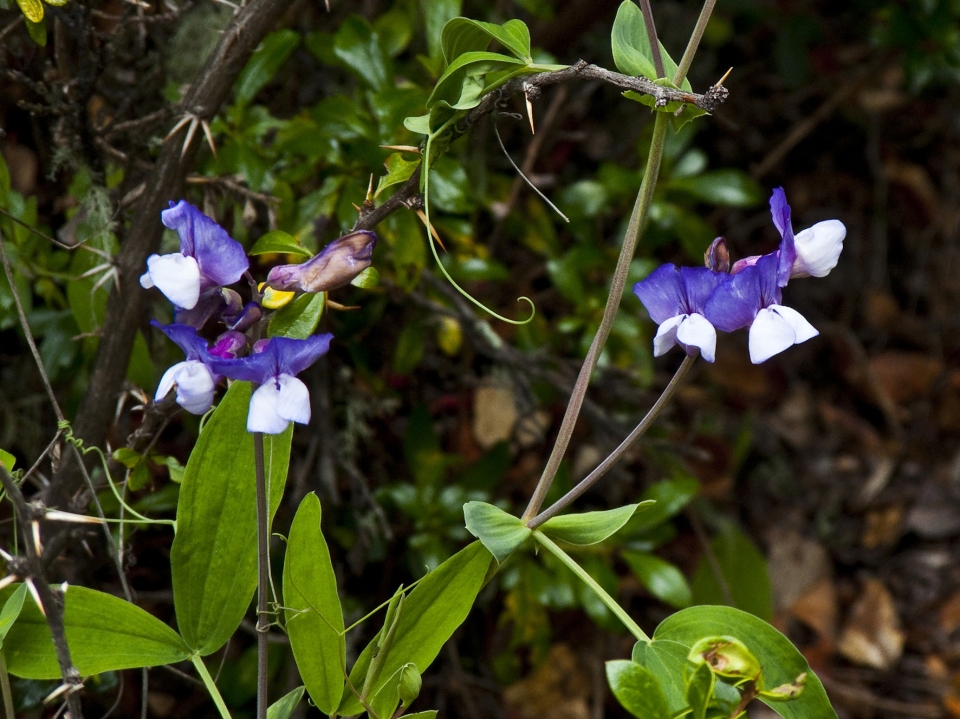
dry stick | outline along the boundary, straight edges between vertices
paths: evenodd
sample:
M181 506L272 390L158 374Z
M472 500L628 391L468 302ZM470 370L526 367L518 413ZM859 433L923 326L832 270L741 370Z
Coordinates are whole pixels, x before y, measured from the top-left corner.
M269 624L268 617L269 587L268 576L269 572L268 553L268 514L265 473L263 433L253 432L256 478L258 557L258 578L257 645L258 649L257 698L257 719L266 719L268 704L268 638Z
M0 464L0 481L14 507L24 538L25 561L21 560L21 570L11 568L24 579L31 579L40 598L41 610L45 616L50 629L61 674L64 684L68 686L66 701L71 719L81 719L82 716L78 692L83 686L78 670L73 666L63 624L63 612L62 593L57 596L45 578L38 551L30 532L30 527L42 517L43 511L28 505L18 485L9 474L4 466Z
M638 425L608 457L586 477L560 499L528 522L527 526L533 529L544 523L568 506L604 476L649 428L672 398L680 384L695 362L697 354L686 357L661 395Z
M554 479L573 433L592 373L611 329L622 297L627 275L641 227L650 206L659 171L668 120L664 112L656 115L653 137L645 173L629 223L611 284L611 288L598 331L583 363L559 430L557 440L536 488L522 517L523 521L529 521L538 513ZM711 0L707 0L673 80L674 85L682 84L712 10ZM727 97L727 90L716 84L703 97L714 97L717 106Z

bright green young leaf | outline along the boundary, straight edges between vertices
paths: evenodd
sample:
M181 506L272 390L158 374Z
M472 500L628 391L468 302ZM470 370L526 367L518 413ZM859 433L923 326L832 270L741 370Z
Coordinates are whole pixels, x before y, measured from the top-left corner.
M488 73L520 68L527 64L523 61L503 54L486 52L470 52L459 56L445 70L427 101L428 108L443 100L456 109L468 109L478 104L483 88L483 82L479 78ZM468 85L468 80L476 80L474 85Z
M297 240L291 235L285 232L278 230L273 230L261 236L254 244L247 254L252 255L259 255L273 253L293 254L305 257L312 257L312 253L307 249L301 246Z
M124 669L173 664L184 660L191 654L183 640L168 626L139 607L114 596L83 587L70 586L65 595L64 624L72 661L82 676ZM9 629L3 644L3 649L10 674L29 679L59 679L61 675L47 620L33 601L24 601L19 616ZM3 600L15 592L12 586L0 594Z
M333 51L337 58L375 90L381 90L393 82L393 67L389 54L370 24L364 19L356 15L351 15L340 26L334 38Z
M301 700L304 693L305 687L300 686L290 692L269 706L267 710L267 719L289 719L294 710Z
M614 22L611 38L614 61L618 69L625 74L636 76L642 76L654 81L658 79L654 64L651 46L641 9L631 0L625 0L620 6ZM661 43L660 52L664 67L665 79L672 81L678 67ZM683 90L691 91L690 82L685 78L681 86Z
M326 304L326 292L318 293L304 293L283 307L270 319L267 330L268 337L282 336L298 339L305 339L311 336L318 326Z
M656 677L647 669L633 661L623 660L607 661L606 668L607 680L615 697L625 709L638 719L670 719L671 711L663 691Z
M477 21L462 17L453 19L444 26L441 38L442 49L445 60L449 64L461 55L470 52L485 51L492 40L496 40L509 52L524 63L529 64L533 62L530 47L530 35L526 24L513 18L502 25Z
M255 475L253 435L246 430L251 383L235 381L201 433L187 464L179 495L177 511L177 531L171 550L172 579L175 610L180 631L187 645L203 656L214 652L228 640L243 619L257 585L257 535ZM292 425L280 435L264 435L265 471L270 519L280 504L287 475L292 435Z
M728 604L727 590L734 606L769 621L773 611L772 588L765 558L749 538L733 524L729 524L712 540L711 546L727 588L722 587L710 562L704 557L699 562L691 583L694 604Z
M344 685L343 671L346 665L343 615L337 590L336 579L327 545L321 531L321 505L315 493L309 493L302 501L294 519L288 538L283 573L283 594L287 631L300 675L313 702L324 714L331 714L338 706Z
M688 583L682 572L675 565L647 552L629 550L622 553L623 558L634 574L648 590L657 598L673 607L678 609L690 606L692 599L692 594Z
M390 652L382 668L380 677L371 689L374 694L400 667L409 662L414 664L421 674L427 669L451 635L464 620L473 604L485 578L492 557L479 541L463 549L427 575L406 598ZM361 686L371 662L375 638L363 651L350 672L350 681L356 686ZM361 712L363 708L349 689L345 690L337 713L344 716Z
M759 204L764 200L763 192L757 182L744 172L734 169L721 169L690 177L671 179L667 184L668 189L683 192L702 202L717 205L726 205L736 207L751 207Z
M38 23L42 21L44 16L44 9L41 0L16 0L26 19L34 23Z
M247 105L265 85L270 82L290 55L300 43L300 34L294 31L287 29L270 33L261 43L241 73L235 85L236 101L239 105Z
M377 717L392 717L396 711L399 705L406 709L418 696L422 685L421 675L413 663L407 663L394 673L370 702L370 705Z
M592 545L603 541L611 536L625 525L639 508L654 503L649 501L629 505L611 510L557 516L544 523L539 529L548 537L576 545Z
M690 678L686 694L687 702L691 710L689 719L706 719L707 712L714 689L716 678L708 665L702 663Z
M389 187L402 183L409 179L420 165L420 156L412 160L406 160L400 152L388 156L385 162L388 174L379 178L375 196L379 196L381 192ZM429 128L420 128L427 130L421 134L429 134ZM420 131L412 128L407 128L418 133ZM421 118L407 118L407 120L416 120ZM429 117L425 115L427 122Z
M15 621L18 617L21 611L27 591L27 584L20 584L9 596L0 611L0 648L2 648L4 639Z
M532 532L520 519L491 504L477 501L472 501L465 504L463 508L467 530L481 541L499 564L503 563L509 555L525 542Z
M738 638L756 658L763 670L763 684L769 688L794 683L801 675L806 674L804 691L797 698L789 701L770 701L761 695L760 699L785 719L837 718L822 685L802 655L784 635L765 622L750 614L730 607L712 606L700 606L686 609L670 616L657 627L651 644L646 646L647 650L659 644L683 648L682 654L672 650L655 652L660 662L657 670L644 662L659 678L670 671L679 677L682 673L687 651L701 638L717 635L728 635ZM637 644L635 655L648 653ZM671 709L677 710L671 700ZM681 703L685 694L680 694Z
M5 467L8 472L11 472L14 468L16 461L15 457L10 453L4 450L0 449L0 463Z
M132 469L142 462L143 458L143 455L130 448L119 448L112 453L112 458L123 465L128 469Z

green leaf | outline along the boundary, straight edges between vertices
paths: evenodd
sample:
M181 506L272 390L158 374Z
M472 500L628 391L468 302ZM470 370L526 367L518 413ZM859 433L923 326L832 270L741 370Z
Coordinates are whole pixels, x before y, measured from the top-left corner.
M761 666L757 660L743 643L735 637L729 636L715 636L701 639L692 646L688 655L688 661L696 665L707 665L712 672L724 677L738 679L755 679L761 674Z
M117 597L82 587L70 586L65 594L64 624L72 661L82 676L124 669L174 664L188 658L190 651L181 638L165 624L142 609ZM59 679L61 675L48 624L34 601L24 602L19 616L7 632L3 648L10 674L29 679ZM15 593L10 587L0 597Z
M388 156L385 162L387 170L387 175L380 177L374 197L379 196L381 192L389 187L402 183L409 179L414 173L421 161L420 156L413 160L406 160L400 152ZM422 118L406 118L404 122L405 126L408 120L414 121L422 119L428 123L429 115ZM429 134L429 129L427 128L420 134ZM420 129L407 128L419 133Z
M426 710L428 711L419 712L412 714L407 714L403 715L405 719L436 719L438 712L437 710Z
M249 255L259 255L273 253L293 254L309 258L313 256L312 252L301 246L294 236L279 230L273 230L261 236L247 253Z
M704 663L691 675L686 694L687 702L691 710L690 719L705 719L713 692L716 678L708 665Z
M286 29L271 33L265 37L237 79L235 97L237 104L242 105L248 104L264 86L270 82L293 51L300 43L300 34L292 30Z
M414 664L409 663L400 669L400 677L398 685L401 704L403 708L407 707L418 697L422 687L422 678L420 673Z
M736 169L720 169L695 176L671 179L666 185L668 189L683 192L700 201L711 204L738 207L749 207L757 205L764 200L763 192L757 182L748 175Z
M394 82L392 64L389 54L381 44L371 25L364 19L356 15L351 15L340 26L334 38L333 51L337 58L375 90L383 89Z
M326 292L306 293L299 296L277 311L269 321L267 331L268 337L282 336L298 339L305 339L311 336L318 326L326 304Z
M300 504L289 533L283 572L283 594L287 631L300 675L312 700L323 713L331 714L338 706L344 685L345 655L344 624L335 576L328 548L321 531L321 505L315 493L308 493Z
M7 165L3 156L0 153L0 206L6 207L7 203L7 195L11 189L11 179Z
M478 104L484 87L481 77L488 73L523 67L526 63L521 60L498 53L482 52L468 52L457 57L445 70L427 101L427 107L431 107L441 101L448 102L453 109L468 109Z
M699 483L692 477L680 476L675 478L654 483L641 496L643 501L648 502L652 500L654 504L644 511L636 514L629 523L629 530L635 532L648 530L663 524L682 510L699 492Z
M414 321L405 326L401 331L394 351L393 364L394 372L400 375L406 375L413 371L419 364L423 357L425 349L425 332L422 322Z
M171 550L172 579L175 610L180 631L187 645L202 655L208 655L222 646L238 627L249 605L257 584L257 532L255 475L253 435L246 430L251 383L235 381L201 433L187 464L179 495L176 534ZM293 426L278 435L264 435L265 473L268 489L269 517L273 517L280 503L287 474Z
M527 540L532 531L519 519L495 506L484 502L472 501L465 504L463 508L467 530L481 541L500 565L507 557Z
M474 542L443 563L424 578L405 599L390 653L383 665L380 678L370 689L375 693L404 663L413 663L421 674L428 668L445 643L466 617L482 585L491 561L491 555L480 542ZM351 671L349 680L356 686L361 686L371 662L376 639L364 649ZM346 716L362 712L362 707L350 690L346 688L337 713Z
M729 524L712 540L711 547L733 603L736 607L749 612L765 620L769 620L773 612L772 589L765 558L749 538L733 524ZM727 604L727 597L714 572L710 562L704 557L699 562L691 583L695 604Z
M670 719L671 713L666 697L656 677L647 669L633 661L623 660L615 660L606 662L606 675L613 694L625 709L639 719Z
M6 636L13 624L20 614L27 591L27 584L20 584L6 600L0 613L0 648L3 648L3 642Z
M290 692L269 706L267 710L267 719L289 719L294 710L302 698L306 687L300 686Z
M119 448L112 453L112 458L123 465L128 469L132 469L142 462L144 456L131 448Z
M405 128L415 133L425 135L431 134L430 125L430 113L419 116L413 116L405 118L403 122Z
M517 58L528 64L533 62L530 49L530 34L526 24L519 20L513 19L501 25L477 21L462 17L451 19L444 27L441 38L442 51L445 59L448 64L461 55L470 52L485 51L492 40L498 41L503 47Z
M16 0L26 19L34 23L39 23L43 20L44 14L44 9L41 0Z
M35 44L41 47L45 47L47 42L46 18L44 17L38 22L34 22L29 18L25 18L25 23L28 34Z
M378 271L375 267L368 267L355 277L350 283L350 285L363 289L368 289L378 286L380 279L380 275Z
M384 685L376 695L369 703L378 718L392 717L400 704L404 709L418 697L422 684L421 676L414 663L407 663L388 678Z
M630 550L622 553L623 558L634 574L648 590L657 598L675 608L684 608L692 604L692 594L688 582L680 570L674 565L654 555L644 552Z
M14 468L16 461L15 457L10 453L4 450L0 449L0 463L5 467L8 472L11 472Z
M686 664L689 647L674 641L664 640L656 640L649 643L639 642L633 648L632 659L649 670L656 676L665 695L672 713L676 713L687 707L686 698L686 690L683 671Z
M653 61L652 49L641 9L631 0L625 0L620 6L614 22L611 38L614 61L618 69L625 74L636 76L642 76L654 81L661 79L673 80L678 67L660 42L659 46L664 68L665 78L658 78ZM685 78L681 86L686 91L692 90L689 81Z
M436 58L442 55L442 45L441 40L443 30L449 21L460 15L462 8L462 0L420 0L421 13L424 18L428 51L430 57Z
M550 519L539 528L544 534L552 538L576 545L592 545L603 541L611 536L626 524L639 507L654 504L649 501L628 505L612 510L588 512L579 514L563 515Z
M685 609L669 617L658 626L648 649L662 643L685 649L682 655L674 651L658 652L661 660L660 670L681 675L686 659L686 651L702 638L717 635L728 635L738 638L758 660L763 670L763 683L767 686L777 686L794 683L801 674L807 674L804 692L796 699L789 701L769 701L761 695L761 700L786 719L835 718L836 714L832 708L820 681L812 671L803 656L784 635L765 622L750 614L730 607L702 606ZM659 678L664 675L647 665ZM680 708L672 704L671 709L676 711Z

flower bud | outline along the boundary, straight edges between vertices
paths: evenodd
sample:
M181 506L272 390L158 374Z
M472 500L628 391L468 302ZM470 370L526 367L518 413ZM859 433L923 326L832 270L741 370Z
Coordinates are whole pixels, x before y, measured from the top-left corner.
M217 357L224 358L234 358L237 354L247 343L246 337L241 332L235 331L229 331L220 335L209 349L209 353Z
M344 236L330 243L317 255L304 263L293 265L283 265L275 267L268 274L267 285L276 290L316 293L332 290L349 284L354 278L371 265L371 256L376 243L376 237L372 232L360 230Z
M242 332L254 325L262 318L262 311L259 305L254 302L248 302L239 313L233 315L221 316L228 329Z
M725 238L721 236L716 238L711 244L704 254L704 258L705 266L712 271L726 273L730 273L730 259L729 252L727 248Z

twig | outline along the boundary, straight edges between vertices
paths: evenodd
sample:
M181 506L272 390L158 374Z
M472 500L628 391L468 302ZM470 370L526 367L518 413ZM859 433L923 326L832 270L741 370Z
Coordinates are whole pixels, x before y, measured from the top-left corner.
M44 574L37 546L29 530L44 516L41 507L28 505L19 487L4 467L0 464L0 481L15 509L24 539L25 560L7 562L12 571L26 581L31 581L40 600L40 609L45 616L50 629L63 682L67 686L66 699L71 719L81 719L82 715L78 693L83 687L79 671L73 666L63 623L63 594L51 587Z
M24 17L21 13L12 21L5 26L0 32L0 43L21 24L24 22Z

